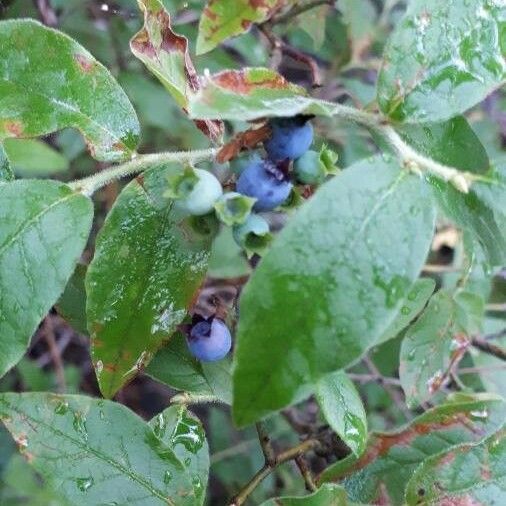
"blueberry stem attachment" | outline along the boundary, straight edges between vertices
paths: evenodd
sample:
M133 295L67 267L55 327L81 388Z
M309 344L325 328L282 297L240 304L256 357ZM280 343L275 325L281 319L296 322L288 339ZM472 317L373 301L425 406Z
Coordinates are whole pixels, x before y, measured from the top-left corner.
M209 148L200 150L172 152L164 152L152 154L135 155L132 159L124 163L110 167L88 177L70 182L69 186L76 191L80 192L85 195L90 196L98 190L113 181L133 174L141 172L157 164L161 164L169 162L193 163L214 158L220 148Z

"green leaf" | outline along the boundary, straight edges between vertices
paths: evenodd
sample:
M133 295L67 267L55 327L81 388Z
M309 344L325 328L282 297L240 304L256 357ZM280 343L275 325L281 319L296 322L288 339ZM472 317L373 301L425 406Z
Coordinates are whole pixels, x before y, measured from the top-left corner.
M85 279L87 268L84 264L78 264L64 291L56 305L57 311L75 330L84 335L88 335L86 313L86 300Z
M124 406L112 402L80 396L39 393L0 394L0 417L7 428L17 442L21 452L48 483L72 504L112 504L194 506L196 501L189 473L168 445L159 440L149 425Z
M422 268L432 238L434 223L434 211L430 195L423 180L400 170L394 160L376 157L356 164L322 186L311 200L302 207L278 236L267 254L260 263L242 293L234 372L234 416L238 425L245 425L306 396L316 381L326 374L345 367L358 359L378 338L393 320L410 288Z
M223 360L216 362L201 362L195 359L190 353L187 346L185 337L181 333L176 333L165 347L160 349L146 369L146 373L155 379L176 389L194 394L211 395L218 398L227 404L231 404L232 400L230 365L229 360Z
M325 418L331 427L340 437L353 452L354 454L359 455L364 451L367 437L367 418L362 401L353 383L344 372L339 371L325 376L318 381L316 387L316 397Z
M479 199L491 209L497 211L506 217L506 163L504 163L496 168L492 168L486 175L489 182L475 181L470 190L477 195Z
M202 424L198 418L189 411L186 406L170 406L153 418L149 423L155 435L174 452L176 456L184 465L191 478L197 505L203 504L208 480L210 462L209 457L209 450Z
M0 142L0 182L10 181L14 179L14 175L11 168L9 160L2 144Z
M93 207L90 199L71 190L64 184L52 181L23 180L0 185L0 294L0 377L19 361L28 346L29 340L40 322L61 294L87 241L93 217Z
M491 209L479 197L476 193L472 192L465 194L456 189L453 185L431 176L429 179L440 208L445 215L465 231L469 232L473 238L484 250L488 263L493 266L499 266L506 263L506 233Z
M223 227L213 242L213 246L209 263L209 268L208 275L214 278L225 279L238 278L243 276L247 276L251 273L251 268L242 252L242 248L238 246L233 237L231 227Z
M394 338L412 322L424 308L427 302L433 293L437 283L432 278L423 278L417 280L412 286L403 302L399 312L396 317L379 339L376 344L378 345Z
M300 497L282 497L270 499L262 503L261 506L345 506L354 506L348 500L346 492L343 488L337 485L329 484L324 484L315 492L309 495Z
M353 42L358 42L364 39L371 39L374 35L375 23L377 16L377 12L371 0L337 0L336 5L341 12L344 20L348 28L349 34Z
M264 0L260 2L252 0L208 0L207 4L203 11L200 19L198 36L197 41L197 54L202 54L211 50L228 38L241 34L249 30L253 23L260 23L268 19L282 6L286 4L294 3L293 0Z
M428 457L462 443L479 441L493 433L503 424L506 413L506 406L501 398L486 394L471 396L462 396L453 402L442 405L427 411L409 424L394 432L386 433L371 433L365 453L359 458L352 455L326 469L320 477L319 482L338 482L344 487L353 501L372 503L381 502L395 506L404 504L404 492L409 479L419 465Z
M144 15L144 27L134 35L130 42L131 52L159 79L180 107L186 111L188 107L189 96L199 89L199 78L189 55L187 38L174 32L172 28L170 15L160 0L138 0L138 5ZM211 117L211 121L196 121L198 128L214 141L220 141L223 131L223 124Z
M464 117L459 116L440 123L414 124L399 125L396 130L402 138L417 151L443 164L463 170L475 173L484 173L489 169L490 163L487 153L483 145Z
M419 318L408 330L401 344L399 375L408 406L413 407L429 399L446 381L451 366L461 359L469 344L468 339L457 324L456 305L452 297L448 292L441 290L432 297L427 307Z
M418 468L408 484L406 498L408 505L451 504L490 504L504 504L506 500L506 429L504 428L478 444L463 444L428 459Z
M195 234L174 206L174 201L163 197L169 175L174 169L173 164L165 167L153 168L127 185L114 204L97 238L95 256L89 267L86 279L88 327L92 342L92 355L101 391L106 397L110 397L127 382L132 379L183 321L192 298L205 277L210 251L210 241Z
M68 170L69 165L68 160L52 147L45 143L36 139L6 139L4 143L5 150L15 173L20 176L27 177L42 177Z
M394 119L407 122L442 121L462 113L482 100L506 79L506 46L504 42L504 29L506 25L506 9L503 2L486 0L455 0L451 2L442 2L438 0L414 0L409 3L406 15L397 25L384 52L384 59L378 82L378 100L381 110Z
M68 127L77 128L82 132L94 157L103 161L114 161L131 157L136 147L139 135L139 125L134 111L127 97L106 68L79 44L66 35L30 19L1 21L0 26L0 97L0 139L12 137L35 137Z

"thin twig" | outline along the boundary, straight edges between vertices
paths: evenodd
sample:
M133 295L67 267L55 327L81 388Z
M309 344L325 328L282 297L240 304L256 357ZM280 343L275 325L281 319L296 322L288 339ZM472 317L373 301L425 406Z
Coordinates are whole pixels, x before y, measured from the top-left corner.
M266 428L263 422L256 423L256 428L260 444L265 460L266 465L274 465L276 461L276 455L271 443L270 437Z
M487 312L506 312L506 303L496 303L498 304L490 303L492 304L487 304L485 308Z
M283 41L271 32L269 27L265 25L259 25L258 28L265 36L269 42L273 50L278 50L292 58L293 60L298 61L306 65L309 69L311 73L312 83L313 88L322 86L322 79L318 65L312 57L296 49Z
M366 383L378 381L383 385L390 385L400 387L401 383L398 378L386 377L382 376L380 378L375 374L363 374L347 373L347 375L350 379L359 383Z
M295 458L295 462L305 482L306 488L309 492L313 492L317 490L317 487L315 483L311 472L303 455L299 455Z
M267 22L271 25L278 24L282 24L288 22L293 18L303 13L319 6L326 5L333 6L335 2L334 0L313 0L300 5L295 6L286 13L275 16Z
M466 367L458 369L457 372L459 375L466 374L492 374L496 371L502 371L506 370L506 364L504 365L491 365L480 367Z
M34 0L34 3L40 16L42 22L46 25L51 27L55 27L58 23L58 19L55 12L50 4L50 0Z
M471 340L471 344L476 348L501 360L506 361L506 349L491 343L482 338L475 337Z
M53 364L57 383L57 391L60 393L66 393L66 384L64 367L59 348L56 342L53 323L51 314L44 319L43 332Z
M309 439L296 446L277 455L273 465L265 464L243 488L235 498L231 501L230 506L240 506L245 503L245 502L249 496L260 483L278 467L284 463L293 460L316 447L320 444L318 440L314 439Z
M451 265L435 264L427 264L422 268L423 272L428 273L450 273L459 271L460 269L456 267Z
M488 341L489 340L493 340L500 339L504 337L506 337L506 328L503 329L497 332L489 334L483 336L483 339Z
M363 361L369 371L375 378L378 383L383 386L383 387L398 408L408 420L411 418L411 413L407 408L400 392L384 381L384 378L376 366L373 362L369 357L364 357Z

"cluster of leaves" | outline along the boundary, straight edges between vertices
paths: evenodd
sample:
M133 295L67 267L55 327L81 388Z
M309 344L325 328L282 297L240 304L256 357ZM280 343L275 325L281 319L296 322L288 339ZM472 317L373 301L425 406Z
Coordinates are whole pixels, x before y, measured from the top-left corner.
M345 443L351 454L319 472L311 496L273 499L264 504L446 504L448 500L487 504L504 497L505 421L504 383L497 388L477 374L465 385L457 374L464 361L487 367L492 363L469 352L474 338L502 323L486 314L486 304L496 296L504 309L504 285L494 294L494 277L506 264L506 160L499 146L484 146L487 125L476 133L464 115L506 81L506 6L502 0L413 0L386 41L395 2L346 1L321 2L306 11L290 0L210 0L202 12L197 33L178 34L171 18L177 2L138 0L144 26L131 37L130 50L160 82L172 98L164 112L154 100L163 90L124 62L130 20L116 26L112 55L121 70L118 80L75 39L29 18L0 21L0 375L4 375L24 357L31 337L53 305L77 331L89 335L92 360L101 394L109 400L142 371L181 392L180 400L211 399L230 405L236 426L245 427L310 398L314 399L326 424ZM78 395L39 393L1 393L0 417L22 454L48 485L35 500L65 504L204 504L210 464L208 446L202 424L183 404L170 406L147 423L117 402ZM227 120L239 131L246 122L301 114L317 116L322 134L336 119L354 122L339 152L346 169L317 188L310 187L259 263L253 270L231 239L227 226L218 235L215 214L196 220L183 214L167 193L170 180L187 163L214 157L215 150L138 155L141 126L128 95L141 113L144 149L166 147L166 134L182 149L222 143ZM322 59L336 50L336 32L350 35L351 47L339 66L360 69L362 52L375 41L382 49L382 62L375 88L355 77L343 78L343 87L363 108L316 98L267 67L221 68L238 66L220 44L229 42L251 66L268 59L249 31L255 24L268 31L289 21L301 26L287 36L291 43L319 48ZM233 359L207 365L192 358L178 329L195 305L196 294L209 276L226 280L249 277L231 320L237 325ZM361 358L387 352L389 367L398 373L408 408L424 412L393 432L367 432L373 422L352 379L365 376ZM116 174L143 173L124 186L96 236L93 261L86 267L78 263L89 239L94 217L93 193L111 179ZM421 275L437 230L458 227L461 257L454 260L454 274L435 281ZM91 158L121 165L67 184L56 180L14 178L40 174L32 171L67 172L70 161ZM331 13L337 25L323 42L312 27ZM214 50L221 56L192 63L189 46L195 39L197 54ZM107 45L88 36L90 48L108 62ZM374 408L377 391L363 389L368 407ZM64 155L36 137L51 135ZM81 40L83 26L61 27ZM53 2L66 13L80 2ZM369 157L372 137L384 153ZM368 373L381 380L379 357ZM6 482L16 474L16 460L5 473ZM356 125L366 126L373 136L366 138ZM450 385L466 392L448 395ZM173 128L164 116L178 119Z

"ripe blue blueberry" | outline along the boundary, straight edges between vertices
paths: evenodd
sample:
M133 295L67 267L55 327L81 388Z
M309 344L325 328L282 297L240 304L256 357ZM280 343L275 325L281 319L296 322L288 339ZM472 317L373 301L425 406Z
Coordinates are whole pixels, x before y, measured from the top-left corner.
M292 188L292 184L281 170L279 170L270 160L253 159L240 175L236 185L236 191L244 195L258 199L252 208L256 211L266 211L274 209L284 202L288 197Z
M296 159L303 155L311 146L313 139L313 128L306 118L299 116L291 118L283 118L271 120L270 124L272 131L271 137L264 142L264 146L270 158L275 161L287 159Z
M227 355L231 348L232 341L230 332L227 326L221 319L215 317L211 320L204 320L197 323L192 327L188 339L188 344L190 352L199 360L208 362L221 360Z

